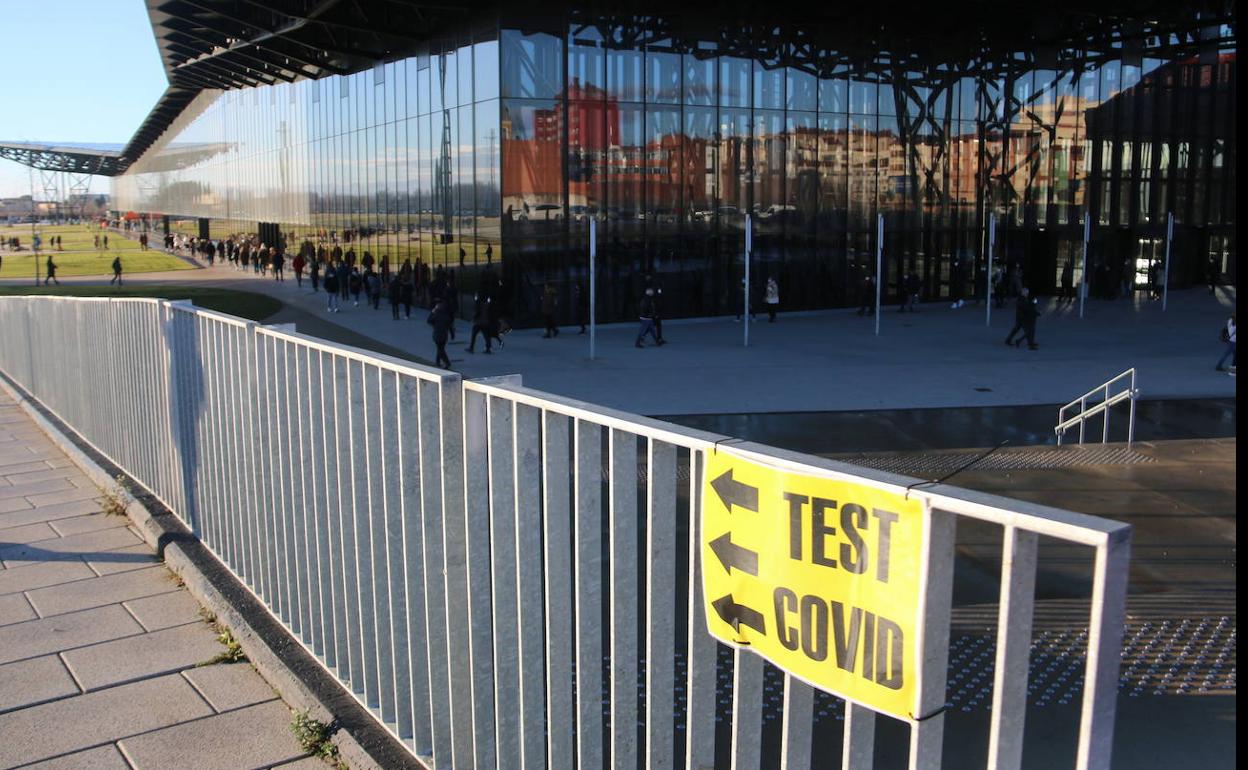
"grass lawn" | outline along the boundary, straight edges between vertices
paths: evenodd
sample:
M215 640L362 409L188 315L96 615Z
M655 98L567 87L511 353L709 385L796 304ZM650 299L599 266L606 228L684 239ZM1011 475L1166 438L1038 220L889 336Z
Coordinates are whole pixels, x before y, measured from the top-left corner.
M60 287L0 286L0 297L32 295L65 296L154 297L173 300L190 300L198 307L213 310L256 321L261 321L271 316L282 308L282 302L267 295L216 288L145 284L141 286L64 286Z
M138 241L109 232L109 250L96 250L93 237L103 232L84 225L36 226L43 242L42 252L38 260L39 275L44 275L46 259L50 252L58 269L57 276L98 275L111 274L111 264L114 257L121 256L124 273L151 272L190 269L190 264L154 249L141 251ZM35 276L35 257L31 251L32 233L30 225L0 226L0 238L6 242L11 237L20 238L22 251L0 250L3 265L0 269L0 277L9 278ZM53 235L61 237L63 250L49 250L49 241Z

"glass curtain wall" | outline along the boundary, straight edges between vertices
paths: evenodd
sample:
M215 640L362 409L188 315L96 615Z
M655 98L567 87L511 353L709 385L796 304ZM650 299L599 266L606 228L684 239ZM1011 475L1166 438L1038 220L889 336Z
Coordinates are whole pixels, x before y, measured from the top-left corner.
M997 260L1040 293L1056 290L1066 261L1080 263L1084 218L1093 222L1089 261L1094 294L1121 296L1154 260L1170 214L1176 223L1174 287L1201 280L1212 263L1233 280L1235 266L1235 52L1210 41L1204 53L1174 57L1159 40L1132 52L1066 50L1043 61L1032 51L1002 61L894 65L890 54L848 64L830 52L811 60L748 58L718 42L678 40L660 18L604 19L574 15L568 23L471 35L439 41L423 54L341 77L225 92L204 91L127 174L113 181L118 209L181 219L209 218L214 238L275 223L286 237L351 254L452 270L460 293L471 295L487 265L514 323L535 321L546 285L555 289L561 322L578 321L587 309L590 222L597 224L599 321L632 319L645 286L660 285L666 316L737 313L742 306L746 218L753 231L752 302L760 303L766 278L776 278L784 310L856 305L863 282L875 273L876 217L885 217L883 295L891 303L904 276L915 273L925 301L983 295L988 215L998 221Z
M742 305L745 215L753 227L752 302L759 303L767 277L777 278L783 308L802 309L854 304L863 281L875 271L876 216L885 216L884 297L894 302L904 275L916 273L924 299L974 298L985 293L987 216L998 219L998 260L1038 292L1056 291L1065 262L1081 256L1083 218L1093 217L1092 268L1117 274L1136 251L1136 241L1164 226L1165 210L1200 227L1231 227L1229 239L1189 233L1185 263L1176 262L1175 285L1199 279L1206 250L1233 254L1233 165L1233 100L1214 97L1219 87L1229 96L1234 74L1233 52L1206 66L1155 57L1068 52L1064 61L1041 62L1031 51L997 63L895 67L889 57L830 69L728 55L716 44L673 40L664 21L639 17L627 23L577 17L565 28L503 30L503 234L524 312L535 314L543 285L555 286L565 320L576 320L578 287L588 281L589 219L597 219L599 319L630 320L646 285L662 286L666 313L677 315L735 314ZM1163 94L1162 81L1189 90L1185 109ZM1161 115L1178 108L1186 125L1161 124Z

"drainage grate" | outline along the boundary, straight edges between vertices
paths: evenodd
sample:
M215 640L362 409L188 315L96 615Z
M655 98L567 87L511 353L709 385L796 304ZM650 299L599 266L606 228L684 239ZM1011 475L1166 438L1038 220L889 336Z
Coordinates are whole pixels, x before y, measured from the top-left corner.
M1153 458L1122 446L1087 446L1079 447L995 452L971 467L975 470L1040 470L1101 465L1127 465L1154 462ZM836 457L841 461L888 472L914 476L926 472L937 474L955 470L979 456L982 452L955 451L948 452L901 454L866 454Z

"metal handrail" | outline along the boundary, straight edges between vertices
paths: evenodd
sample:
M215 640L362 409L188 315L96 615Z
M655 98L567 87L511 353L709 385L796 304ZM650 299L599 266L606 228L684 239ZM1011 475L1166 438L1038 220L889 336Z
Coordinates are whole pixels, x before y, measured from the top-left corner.
M1131 446L1134 440L1135 402L1139 395L1139 391L1136 386L1136 371L1133 367L1110 379L1063 406L1059 410L1058 422L1054 429L1059 447L1067 430L1077 424L1079 429L1079 444L1083 445L1085 438L1085 424L1087 420L1099 414L1104 414L1103 421L1102 443L1109 443L1109 408L1127 399L1130 404L1127 446ZM1111 389L1115 384L1128 378L1130 383L1127 389L1111 393ZM1102 399L1089 407L1088 398L1101 395ZM1066 412L1077 405L1080 411L1069 418Z

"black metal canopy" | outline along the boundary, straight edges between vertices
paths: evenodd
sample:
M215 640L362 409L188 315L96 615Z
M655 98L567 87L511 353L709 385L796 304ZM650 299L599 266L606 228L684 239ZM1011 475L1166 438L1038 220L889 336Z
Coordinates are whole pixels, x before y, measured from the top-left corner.
M120 151L69 145L52 145L18 142L0 142L0 158L17 162L40 170L109 176L120 174L128 164L123 162Z

